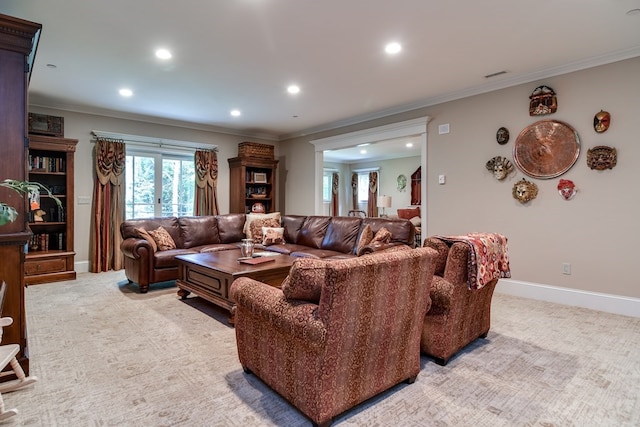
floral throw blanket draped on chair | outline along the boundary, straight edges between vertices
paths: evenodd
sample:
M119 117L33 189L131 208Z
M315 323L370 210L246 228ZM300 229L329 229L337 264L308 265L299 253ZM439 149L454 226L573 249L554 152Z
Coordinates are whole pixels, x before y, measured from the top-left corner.
M454 242L462 242L468 245L470 249L467 262L468 274L468 283L469 289L480 289L493 280L501 278L509 278L511 277L506 236L496 233L469 233L471 234L456 236L434 236L451 246Z

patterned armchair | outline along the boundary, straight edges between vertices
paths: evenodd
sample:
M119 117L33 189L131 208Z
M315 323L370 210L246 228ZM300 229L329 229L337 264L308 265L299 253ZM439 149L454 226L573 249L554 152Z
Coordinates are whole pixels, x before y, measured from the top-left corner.
M354 258L337 260L299 259L294 262L289 275L282 284L282 290L248 278L238 278L231 287L231 296L236 301L235 324L239 358L245 372L253 373L318 425L330 425L335 416L403 381L413 383L420 370L420 333L425 316L430 304L429 289L433 273L434 250L427 248L412 249L406 247Z
M421 351L433 357L438 364L445 365L450 358L464 347L479 337L485 338L490 328L490 316L492 296L499 277L510 277L507 252L506 238L497 234L476 234L480 239L464 236L449 239L442 237L430 237L426 239L423 246L435 249L438 254L435 260L435 272L430 293L432 305L424 320L421 341ZM477 260L475 256L473 243L477 243L481 246ZM481 240L488 244L482 246Z

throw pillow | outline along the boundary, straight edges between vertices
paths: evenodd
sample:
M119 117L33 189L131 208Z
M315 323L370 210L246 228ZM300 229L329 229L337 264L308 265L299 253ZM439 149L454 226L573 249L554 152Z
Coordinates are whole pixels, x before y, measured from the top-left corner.
M147 241L151 246L154 252L158 251L157 245L154 239L145 229L141 228L136 228L133 230L137 233L137 237L138 237Z
M176 249L176 245L173 239L167 231L161 226L155 230L147 231L152 236L156 243L159 251L174 249Z
M263 239L263 228L268 227L280 227L280 221L274 218L259 218L261 219L256 219L251 222L249 228L251 237L255 243L262 243Z
M412 218L411 217L410 222L416 227L422 226L421 225L421 218L417 216Z
M277 244L285 244L284 233L284 227L262 227L262 231L261 233L263 236L262 244L266 246Z
M374 237L373 232L369 224L367 224L362 231L358 242L357 247L356 254L360 254L361 250L370 243L373 238Z
M318 304L320 300L322 287L326 279L326 262L320 260L309 258L302 258L294 261L289 275L282 284L282 289L284 296L288 299L294 299L306 301Z
M279 224L281 217L280 212L274 212L267 214L256 214L250 213L246 214L245 224L243 230L247 239L252 239L253 237L251 233L250 225L254 220L258 219L262 219L273 218L277 219Z
M391 232L387 229L385 227L381 227L383 228L380 228L371 241L370 244L381 243L390 243L391 239Z

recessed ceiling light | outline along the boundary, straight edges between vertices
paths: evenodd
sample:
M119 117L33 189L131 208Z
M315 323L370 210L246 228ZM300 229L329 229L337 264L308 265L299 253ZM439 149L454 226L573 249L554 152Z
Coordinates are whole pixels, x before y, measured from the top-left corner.
M361 151L360 149L360 154L366 154L367 152L367 150L366 149L362 149Z
M386 45L385 50L388 54L395 54L399 53L402 49L402 47L399 43L395 42L393 42Z
M413 143L410 142L406 144L406 147L409 148L413 147Z
M362 147L370 145L370 143L361 143L363 144L359 144L356 146L361 147Z
M119 90L119 94L124 97L131 97L133 94L132 90L131 90L127 88L123 88Z
M300 92L300 87L296 85L290 85L289 87L288 85L287 91L291 94L296 94Z
M58 67L55 64L49 63L47 64L46 65L47 68L54 69Z
M168 50L163 48L161 49L156 50L155 54L157 58L165 60L170 59L172 56L171 52Z
M237 117L241 115L241 111L237 109L235 109L230 111L231 116Z

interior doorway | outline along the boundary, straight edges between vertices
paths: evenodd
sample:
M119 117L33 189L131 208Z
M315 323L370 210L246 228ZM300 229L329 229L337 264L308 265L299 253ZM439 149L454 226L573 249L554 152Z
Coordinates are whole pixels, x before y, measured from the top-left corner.
M428 116L397 123L334 136L310 141L315 146L315 215L322 215L323 209L323 182L324 150L334 150L357 146L361 144L372 143L406 137L416 137L420 142L420 160L422 175L426 176L427 164L427 125L430 118ZM426 192L427 186L421 184L421 223L426 234L426 206L427 196Z

